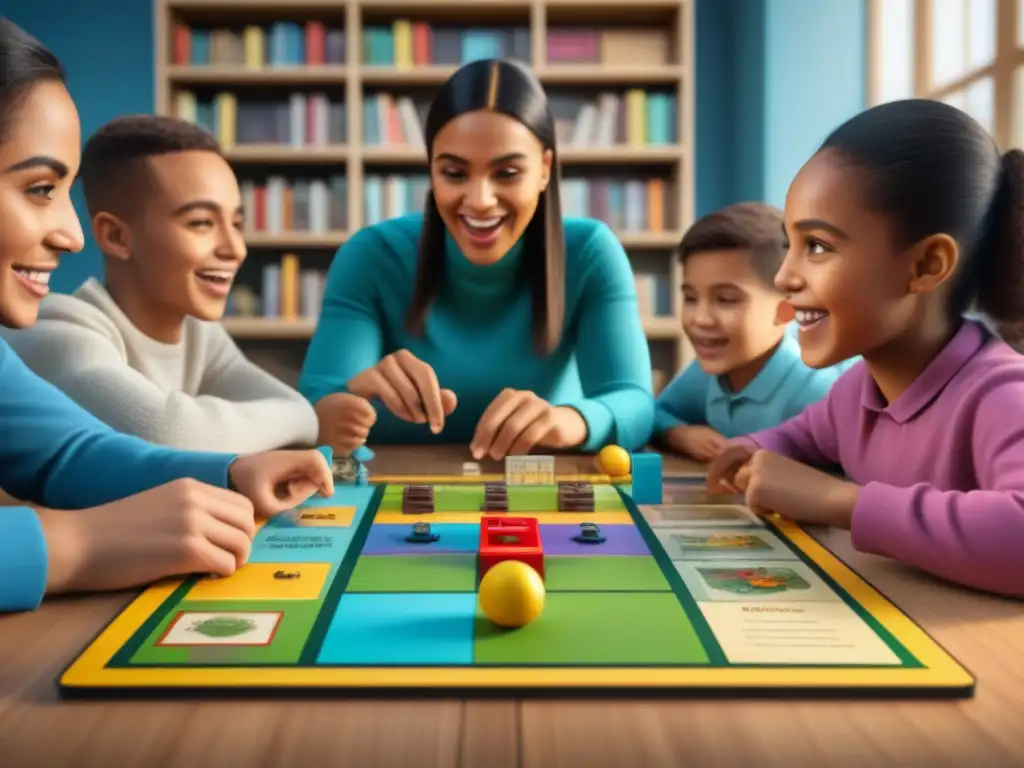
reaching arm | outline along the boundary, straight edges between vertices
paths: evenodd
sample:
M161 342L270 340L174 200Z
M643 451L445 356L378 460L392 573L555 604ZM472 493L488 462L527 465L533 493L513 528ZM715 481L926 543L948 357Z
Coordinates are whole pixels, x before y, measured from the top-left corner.
M338 250L329 268L320 317L305 358L299 382L299 390L313 405L329 394L346 391L348 381L357 374L377 364L383 356L383 336L380 317L374 302L373 277L383 255L384 242L373 231L365 229L358 232Z
M840 465L838 436L834 409L855 407L860 398L861 376L868 374L861 368L856 372L848 372L839 378L824 397L807 403L792 417L775 427L740 437L733 441L752 443L759 448L780 454L802 463L821 468Z
M56 387L32 373L4 341L0 341L0 421L4 437L0 442L0 487L16 499L58 509L80 509L120 499L183 477L192 477L213 485L227 487L228 467L235 457L228 454L188 452L155 446L139 438L120 434L83 409ZM8 511L0 508L0 517Z
M45 593L48 568L48 551L41 523L35 511L29 507L18 506L0 508L0 613L34 610L39 606Z
M655 403L654 428L655 433L660 435L676 427L692 425L706 425L706 406L709 377L695 360L689 365L666 386L657 397Z
M963 436L971 442L972 458L980 489L968 492L943 490L923 482L903 488L873 481L860 488L852 519L852 542L858 550L897 559L954 582L995 593L1024 597L1024 472L1024 423L1018 415L1024 398L1024 382L1018 373L1014 380L1006 380L988 388L973 402L958 405L976 408L972 434Z
M580 257L586 269L581 281L576 355L584 396L580 402L554 404L571 406L580 412L588 426L588 437L581 450L594 451L613 441L630 451L645 445L651 435L654 411L650 352L640 318L632 269L625 251L610 229L602 223L589 238Z

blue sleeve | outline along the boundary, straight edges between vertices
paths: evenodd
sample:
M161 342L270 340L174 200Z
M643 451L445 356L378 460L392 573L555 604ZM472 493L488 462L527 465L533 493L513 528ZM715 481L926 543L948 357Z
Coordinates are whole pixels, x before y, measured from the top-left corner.
M47 549L40 521L33 509L22 507L5 507L0 510L0 613L27 611L36 609L43 599L47 577L48 565Z
M689 365L662 390L655 402L654 431L658 436L675 427L689 425L706 425L706 405L709 381L709 377L695 360Z
M226 487L233 455L190 452L156 446L141 439L118 433L83 409L57 388L30 371L5 341L0 340L0 422L3 438L0 442L0 486L11 495L28 503L59 509L82 509L120 499L183 477L191 477L212 485ZM7 511L0 508L0 520Z
M314 405L326 395L345 391L349 380L358 373L377 364L383 356L383 337L381 320L375 299L373 264L379 264L383 242L376 234L364 228L346 242L335 255L328 271L319 319L305 357L298 384L299 391Z
M640 317L633 272L626 253L612 231L603 223L589 236L579 257L585 271L580 287L576 356L584 398L580 402L561 403L575 408L581 413L588 427L588 437L581 449L591 453L612 442L632 451L643 447L650 438L653 422L652 368L649 348Z

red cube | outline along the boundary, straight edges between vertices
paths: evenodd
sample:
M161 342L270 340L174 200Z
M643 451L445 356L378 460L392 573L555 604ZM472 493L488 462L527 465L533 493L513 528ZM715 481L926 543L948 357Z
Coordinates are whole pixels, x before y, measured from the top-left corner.
M479 573L481 578L497 563L507 560L517 560L531 566L544 579L543 551L537 518L510 517L502 516L482 516L480 526L480 543L478 555Z

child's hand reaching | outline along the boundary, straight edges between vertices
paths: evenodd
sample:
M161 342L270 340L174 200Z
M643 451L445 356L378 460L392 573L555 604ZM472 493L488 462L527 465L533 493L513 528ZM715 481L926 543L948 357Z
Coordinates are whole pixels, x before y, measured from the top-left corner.
M114 590L142 586L165 577L202 573L229 576L248 561L256 528L253 504L240 494L190 479L181 479L121 500L89 509L70 511L43 509L38 511L46 540L48 553L47 592L51 594L80 591Z
M322 454L316 450L297 451L271 451L239 457L231 465L229 472L233 487L252 502L256 515L271 516L294 507L319 491L322 496L329 497L335 492L331 468Z
M719 455L725 448L727 442L726 438L709 427L701 425L682 425L670 429L665 435L665 439L670 447L698 461L709 462Z
M776 453L763 450L753 450L748 445L732 444L709 467L707 486L710 492L740 492L744 494L746 505L757 514L778 513L796 522L845 528L850 528L853 510L857 500L859 486L835 477Z
M334 393L323 398L316 404L316 410L319 421L319 431L318 444L329 446L340 455L349 455L357 448L365 444L370 430L376 422L377 414L370 402L364 398L350 393Z

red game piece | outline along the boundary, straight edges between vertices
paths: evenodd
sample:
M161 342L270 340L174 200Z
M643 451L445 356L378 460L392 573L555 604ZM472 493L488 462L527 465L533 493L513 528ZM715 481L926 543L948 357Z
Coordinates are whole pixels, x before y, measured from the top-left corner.
M537 518L510 517L502 516L482 516L480 524L480 543L478 555L479 572L481 578L495 565L506 560L517 560L531 566L544 579L543 551Z

